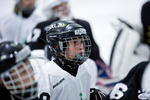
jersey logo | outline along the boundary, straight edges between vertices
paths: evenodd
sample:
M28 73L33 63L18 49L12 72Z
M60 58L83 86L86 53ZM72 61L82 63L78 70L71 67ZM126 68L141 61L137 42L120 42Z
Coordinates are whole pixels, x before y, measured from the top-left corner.
M75 35L79 35L86 34L87 33L85 29L81 28L75 30Z
M61 28L62 26L62 28L66 26L66 24L64 23L57 23L50 25L47 27L47 31L48 31L55 28Z
M83 95L84 94L80 93L80 100L86 100L88 99L83 99Z
M149 100L150 98L150 92L141 91L143 92L139 91L140 94L138 96L139 99L142 100Z
M53 88L57 87L58 85L62 83L65 79L63 77L61 80L54 85L53 84Z
M116 84L116 85L112 91L110 95L110 99L119 99L123 97L124 95L124 91L125 93L128 89L127 85L126 85L122 83L120 83Z

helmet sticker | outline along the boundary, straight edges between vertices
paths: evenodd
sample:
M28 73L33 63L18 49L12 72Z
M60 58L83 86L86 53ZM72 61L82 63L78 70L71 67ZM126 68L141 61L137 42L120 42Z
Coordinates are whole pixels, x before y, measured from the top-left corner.
M75 35L79 35L86 34L87 33L85 29L81 28L80 28L76 30L75 31Z
M47 28L50 30L54 28L66 27L65 26L67 25L64 23L56 23L51 25Z

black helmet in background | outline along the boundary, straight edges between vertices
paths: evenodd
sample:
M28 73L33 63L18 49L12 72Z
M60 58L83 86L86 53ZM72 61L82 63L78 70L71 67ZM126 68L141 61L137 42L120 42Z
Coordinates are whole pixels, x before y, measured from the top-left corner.
M21 44L19 43L9 41L5 41L5 42L0 43L0 80L1 80L3 85L10 93L15 99L26 100L31 100L37 97L37 82L35 81L34 72L30 62L29 59L31 52L29 47Z

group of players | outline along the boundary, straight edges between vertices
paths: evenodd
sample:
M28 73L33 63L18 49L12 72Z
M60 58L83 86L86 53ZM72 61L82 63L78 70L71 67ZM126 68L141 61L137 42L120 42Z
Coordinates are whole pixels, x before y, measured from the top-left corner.
M105 94L100 90L96 87L96 83L95 79L97 75L97 66L99 66L99 70L105 70L101 73L98 73L99 76L111 78L110 71L100 57L98 47L94 41L89 23L83 20L77 19L71 16L68 7L67 1L59 0L55 2L57 6L51 6L52 11L49 12L53 13L51 18L44 22L39 23L33 30L33 32L30 36L28 41L24 44L14 41L8 41L7 37L1 35L4 40L0 44L0 97L6 100L150 100L150 89L149 82L150 66L149 61L145 62L141 62L131 69L127 76L123 79L118 82L109 94ZM33 9L29 11L22 11L25 17L29 17ZM19 3L24 0L22 0L17 2ZM19 4L15 7L20 7ZM63 10L62 13L58 10Z

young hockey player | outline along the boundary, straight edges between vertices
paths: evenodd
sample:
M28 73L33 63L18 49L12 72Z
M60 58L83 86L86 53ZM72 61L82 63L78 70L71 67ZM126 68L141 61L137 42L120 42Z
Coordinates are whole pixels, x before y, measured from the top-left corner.
M2 96L5 98L7 98L10 94L10 98L12 98L16 100L31 100L36 98L37 96L37 83L35 78L33 69L30 62L28 58L29 58L30 54L30 48L27 46L22 46L22 45L17 43L11 42L7 41L9 42L2 42L0 45L0 50L1 48L0 55L0 79L1 81L0 96ZM7 94L6 95L4 91L6 91Z
M36 57L32 55L30 48L27 46L21 45L23 44L7 41L0 43L0 83L0 98L2 98L5 100L38 100L38 98L43 98L42 97L43 95L38 94L38 89L41 88L45 85L41 85L44 81L44 75L42 72L41 67L45 62L45 60ZM39 99L41 100L43 99ZM40 79L41 78L43 79Z
M50 25L47 34L47 40L49 47L49 49L51 49L54 59L44 66L45 67L49 68L47 69L51 85L51 95L50 93L51 100L89 100L90 90L90 75L87 70L86 66L88 66L85 62L89 56L91 51L91 43L85 29L81 26L75 23L72 23L64 21L57 21Z
M90 24L87 21L73 17L70 9L68 0L56 0L50 1L52 0L48 0L46 1L48 2L43 2L43 7L44 5L43 12L47 14L46 15L48 19L49 20L39 23L33 30L32 36L30 36L31 43L27 43L30 45L31 49L43 49L45 46L46 32L50 24L56 21L61 20L67 20L72 21L82 26L86 29L88 35L89 35L91 42L92 45L90 57L88 58L90 58L95 61L95 62L97 66L98 71L98 75L101 77L105 77L109 78L111 77L110 73L110 69L105 63L100 56L99 49L99 48L95 41L93 37L93 35ZM51 54L49 51L49 59L51 59Z
M37 13L35 10L36 6L35 7L36 0L14 0L15 2L15 4L13 12L11 12L3 16L2 17L0 20L0 41L14 41L22 43L25 43L26 40L28 35L32 33L32 30L37 23L39 23L39 22L44 20L44 17L42 17L38 14Z
M88 68L87 70L89 60L87 60L90 54L91 50L91 43L86 31L81 25L72 22L62 21L57 21L55 22L49 26L49 29L46 36L48 44L48 48L51 49L54 59L42 67L47 68L45 72L49 78L49 82L51 83L50 88L50 93L43 90L40 90L47 95L49 95L51 100L89 100L90 98L90 84L91 78Z

